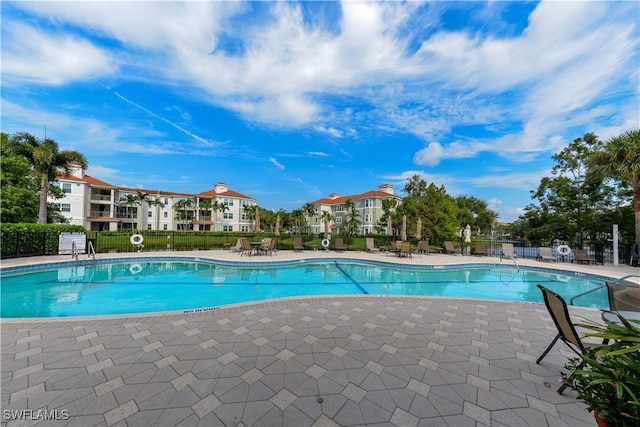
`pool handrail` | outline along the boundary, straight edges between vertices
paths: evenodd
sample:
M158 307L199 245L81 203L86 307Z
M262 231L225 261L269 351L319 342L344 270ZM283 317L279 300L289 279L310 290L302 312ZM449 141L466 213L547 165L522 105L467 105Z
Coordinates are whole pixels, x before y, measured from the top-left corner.
M607 285L605 284L581 293L574 296L570 299L570 305L574 305L574 300L578 298L596 291L607 287ZM629 278L636 277L640 278L640 274L630 274L614 280L610 280L613 282L619 283Z

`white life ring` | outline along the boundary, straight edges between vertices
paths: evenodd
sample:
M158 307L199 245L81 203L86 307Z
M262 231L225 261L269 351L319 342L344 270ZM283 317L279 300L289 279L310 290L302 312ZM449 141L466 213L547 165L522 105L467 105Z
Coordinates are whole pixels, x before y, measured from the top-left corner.
M328 249L330 244L330 240L326 238L322 240L322 246L326 249Z
M135 275L136 274L140 273L142 271L142 267L141 265L136 263L137 264L132 264L130 267L130 273Z
M561 245L557 247L557 253L562 256L566 256L570 254L571 253L571 249L569 246L565 245Z
M138 234L134 234L130 237L130 241L132 245L136 245L137 246L142 244L144 240L144 238L141 234L137 233Z

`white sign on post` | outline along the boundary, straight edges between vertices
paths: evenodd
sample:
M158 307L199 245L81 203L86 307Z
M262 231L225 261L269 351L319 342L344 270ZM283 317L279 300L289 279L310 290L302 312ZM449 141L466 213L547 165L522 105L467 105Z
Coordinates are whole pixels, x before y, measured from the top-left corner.
M64 232L59 234L59 241L58 254L61 255L65 254L67 255L73 253L74 244L75 242L75 247L76 253L86 253L86 241L87 241L85 233L76 233Z

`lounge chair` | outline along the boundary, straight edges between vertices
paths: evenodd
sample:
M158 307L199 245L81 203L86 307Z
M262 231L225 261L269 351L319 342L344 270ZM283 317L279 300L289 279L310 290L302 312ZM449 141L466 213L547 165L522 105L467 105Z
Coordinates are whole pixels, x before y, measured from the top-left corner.
M485 256L487 255L486 243L484 242L477 242L476 245L474 252L474 255L478 255Z
M373 238L366 238L366 249L367 251L372 253L379 252L379 248L375 247L374 240Z
M346 251L347 249L343 239L338 237L334 241L334 249L337 251Z
M408 256L409 258L413 258L412 257L411 245L409 241L402 241L400 245L400 250L399 255L400 257L404 256Z
M574 260L576 263L597 264L597 261L593 257L589 255L587 250L581 249L576 249L572 252L574 252Z
M539 247L537 259L541 261L551 261L556 262L558 261L556 256L552 254L552 248L548 247Z
M296 251L304 251L304 248L302 242L302 238L300 237L294 237L293 240L293 250Z
M504 258L518 258L517 254L515 253L514 248L512 243L504 243L502 244L501 255L501 259Z
M416 252L419 253L423 253L427 254L430 253L429 244L427 240L421 240L418 244L418 246Z
M579 356L583 354L588 347L603 347L600 345L592 345L583 343L574 326L571 320L565 300L558 294L538 284L537 286L542 292L545 304L558 331L558 333L551 343L536 361L536 364L539 364L559 339L563 341L567 346ZM557 391L561 395L567 386L565 382ZM577 369L581 369L586 362L584 360Z
M462 255L462 251L461 248L455 248L452 241L445 241L444 243L445 249L445 253L452 255L458 254Z
M239 238L235 246L230 248L230 252L242 252L243 249L242 238Z

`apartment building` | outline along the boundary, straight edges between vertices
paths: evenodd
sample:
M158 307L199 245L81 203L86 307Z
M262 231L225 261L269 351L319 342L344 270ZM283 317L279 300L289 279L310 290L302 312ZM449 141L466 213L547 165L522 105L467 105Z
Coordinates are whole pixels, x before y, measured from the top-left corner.
M382 184L375 190L359 194L347 196L342 196L337 193L330 194L328 198L319 199L310 203L316 206L316 214L308 219L313 233L316 234L324 231L324 224L321 217L323 212L328 211L334 218L330 225L330 233L341 233L345 230L348 212L346 210L344 205L347 200L353 201L361 222L360 231L361 234L370 234L375 232L375 226L384 214L382 207L382 201L388 199L396 199L400 204L402 197L394 194L394 186L390 184Z
M61 212L71 224L82 225L92 231L114 231L123 229L140 230L196 230L219 231L253 231L255 227L254 221L248 217L244 210L246 205L256 205L258 200L229 189L228 184L221 182L215 183L213 189L196 194L122 187L118 187L85 174L81 167L73 167L70 175L61 176L53 183L60 187L64 194L63 199L50 199L49 202L58 205ZM207 206L216 203L225 208L214 211Z

